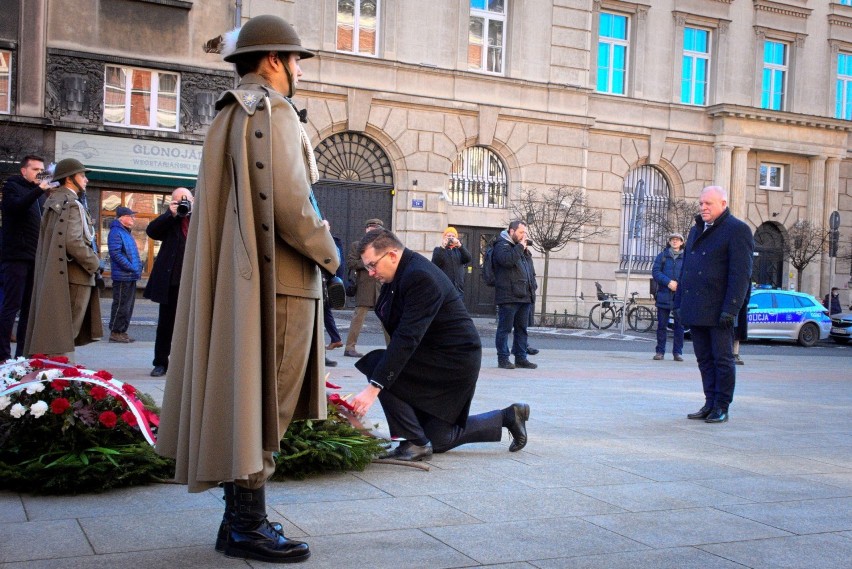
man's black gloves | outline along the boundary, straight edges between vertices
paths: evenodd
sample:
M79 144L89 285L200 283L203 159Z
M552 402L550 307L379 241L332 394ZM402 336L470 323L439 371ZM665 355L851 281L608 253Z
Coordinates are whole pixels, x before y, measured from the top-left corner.
M729 329L734 327L736 320L736 316L726 312L722 312L720 316L719 321L719 326L722 328Z
M680 321L680 309L678 308L674 308L676 309L672 309L671 314L674 320L678 322Z

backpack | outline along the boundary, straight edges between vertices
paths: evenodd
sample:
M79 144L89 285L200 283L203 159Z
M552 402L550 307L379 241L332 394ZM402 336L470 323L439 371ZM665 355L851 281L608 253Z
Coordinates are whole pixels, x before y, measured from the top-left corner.
M493 261L493 252L497 237L494 237L488 244L485 251L483 261L481 268L481 274L482 280L487 286L494 287L496 283Z

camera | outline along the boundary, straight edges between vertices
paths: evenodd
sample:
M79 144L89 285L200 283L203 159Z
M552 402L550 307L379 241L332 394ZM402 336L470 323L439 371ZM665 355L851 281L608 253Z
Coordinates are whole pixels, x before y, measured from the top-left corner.
M528 247L533 245L534 243L532 239L527 239L526 242L526 244Z
M176 209L176 215L179 217L187 217L191 213L192 207L192 203L187 199L189 198L183 197L178 203Z

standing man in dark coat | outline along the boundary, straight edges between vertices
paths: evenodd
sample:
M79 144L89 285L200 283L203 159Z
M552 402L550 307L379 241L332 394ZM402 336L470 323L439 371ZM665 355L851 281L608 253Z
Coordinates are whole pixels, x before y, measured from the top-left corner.
M32 292L35 260L43 205L47 196L48 182L39 180L38 176L44 169L44 161L40 156L28 155L20 161L20 175L14 175L7 179L2 189L2 240L3 246L2 255L4 283L2 308L0 312L0 362L5 361L11 357L10 339L16 316L21 311L16 335L17 341L15 357L22 357Z
M137 244L131 232L134 225L136 212L125 206L118 206L115 211L115 218L112 223L108 237L108 248L111 265L112 293L112 305L109 326L111 332L109 342L130 343L136 341L127 334L135 304L137 281L141 278L143 266L139 256Z
M527 225L518 219L510 223L507 229L501 232L494 245L493 258L495 281L495 302L497 306L498 324L495 340L498 358L498 367L505 369L523 368L534 369L538 367L528 359L528 338L527 331L532 310L532 304L537 286L531 253L527 250L528 244L526 237ZM515 357L514 365L509 359L508 334L513 331L512 353Z
M705 403L699 411L689 414L688 418L714 423L727 422L735 386L735 364L733 354L734 327L749 290L753 259L754 243L751 231L747 225L732 215L727 206L727 192L719 186L709 186L702 191L699 202L700 212L686 242L683 270L673 305L685 327L690 327L693 345L702 379Z
M364 355L358 352L356 346L359 335L368 311L375 306L379 293L380 285L371 278L361 261L358 251L359 242L352 242L346 261L348 271L356 273L353 279L356 284L355 302L356 306L351 321L345 344L344 357L360 357ZM373 218L365 221L365 232L369 232L375 229L384 227L381 219Z
M432 256L432 262L441 269L448 277L460 293L463 296L465 280L465 267L471 260L471 254L458 239L458 231L453 227L448 227L443 233L441 246L434 248Z
M150 222L146 229L146 234L151 238L162 242L144 292L143 296L159 304L159 311L155 342L153 368L150 375L156 378L165 375L168 368L181 276L182 266L191 213L191 208L194 198L189 189L181 187L173 190L168 210Z
M354 412L364 415L378 397L381 404L392 436L406 439L384 458L418 462L466 443L500 441L504 426L514 438L508 450L514 452L523 448L527 442L526 425L529 415L529 404L517 403L504 409L471 416L469 412L481 363L481 341L459 293L443 272L421 255L406 248L391 231L380 229L368 233L359 244L360 257L367 271L383 285L375 310L391 338L387 350L375 350L355 364L369 379L369 385L353 399Z
M683 264L683 234L675 232L669 235L668 244L664 250L657 255L652 268L652 276L658 286L655 302L657 309L657 342L655 350L654 360L663 360L666 349L668 323L673 301L681 276ZM673 335L673 357L675 361L683 361L684 328L679 318L674 318Z

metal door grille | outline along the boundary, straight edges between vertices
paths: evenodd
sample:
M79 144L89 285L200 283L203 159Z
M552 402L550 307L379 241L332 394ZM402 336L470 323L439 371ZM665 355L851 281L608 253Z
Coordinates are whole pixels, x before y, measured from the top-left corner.
M649 272L652 268L655 259L661 248L660 243L665 243L664 229L659 221L666 218L670 192L668 183L662 173L652 166L642 166L630 172L625 179L622 200L622 212L620 253L620 270L627 270L632 246L632 265L631 270ZM644 182L644 199L637 199L636 188L641 185L640 181Z
M506 208L508 188L506 170L500 158L492 151L484 147L470 147L461 152L453 163L449 190L451 202L457 205L491 208Z
M355 132L345 132L332 135L324 140L316 147L317 163L320 179L372 183L386 185L393 185L393 174L390 161L381 147L370 138Z

